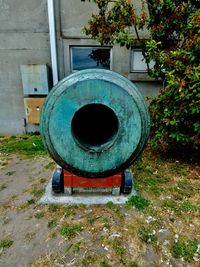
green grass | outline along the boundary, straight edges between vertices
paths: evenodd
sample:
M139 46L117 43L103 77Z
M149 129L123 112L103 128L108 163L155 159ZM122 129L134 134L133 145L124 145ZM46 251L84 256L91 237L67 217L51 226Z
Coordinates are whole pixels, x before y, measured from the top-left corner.
M125 253L125 249L122 245L122 240L118 239L119 238L114 238L114 239L110 241L110 244L116 253L116 254L121 255L123 255Z
M53 219L48 221L47 227L51 229L55 227L56 227L57 223L57 220Z
M5 175L10 176L11 176L17 171L10 171L5 174Z
M40 136L38 135L34 135L29 134L25 135L21 135L14 138L10 137L5 137L1 140L0 145L0 153L4 153L9 154L13 153L25 155L31 157L39 155L44 155L47 153L45 149Z
M151 226L141 226L139 230L139 236L142 241L146 243L154 242L157 241L157 238L155 230L153 230Z
M55 162L49 162L48 164L43 167L46 169L54 169L56 165L55 166Z
M44 217L44 212L37 212L35 215L36 220L37 219L40 219Z
M0 192L7 188L7 187L6 183L4 183L0 185Z
M150 204L150 200L148 200L140 196L131 196L126 203L126 206L130 207L133 206L137 209L139 210L143 210L149 206Z
M75 236L78 232L82 231L82 226L81 224L69 225L71 224L66 224L62 226L60 230L60 234L64 237L67 238L71 238Z
M44 193L44 189L33 189L31 192L32 195L37 198L41 197Z
M111 267L111 265L106 262L108 261L104 260L101 262L100 263L99 267Z
M196 205L193 204L188 200L183 201L183 202L178 199L167 199L162 201L162 207L172 210L178 215L185 214L185 213L198 212L198 213L200 212L200 208ZM180 200L182 200L181 198Z
M90 264L93 264L96 260L96 256L94 255L86 255L82 260L82 265L80 265L84 267L93 266Z
M193 240L188 239L183 241L178 240L177 242L173 244L172 249L172 251L175 257L177 258L182 257L187 261L192 261L193 259L194 254L196 253L198 244L200 245L200 242Z
M80 249L81 242L76 242L78 243L74 244L73 248L73 252L76 253L78 253Z
M9 239L2 239L4 240L0 240L0 251L2 249L6 249L10 247L13 243L13 241Z

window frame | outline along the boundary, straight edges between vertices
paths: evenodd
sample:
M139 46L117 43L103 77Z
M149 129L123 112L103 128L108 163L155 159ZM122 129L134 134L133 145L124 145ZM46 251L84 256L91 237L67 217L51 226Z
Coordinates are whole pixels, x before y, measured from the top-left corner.
M73 48L85 49L83 48L90 49L96 48L99 49L105 49L110 50L110 68L107 70L112 70L113 54L112 48L114 47L110 46L106 46L92 45L91 45L70 45L69 47L70 63L70 72L73 73L81 70L73 70ZM99 69L101 69L100 67ZM103 67L102 69L104 69Z
M134 61L134 52L141 52L142 54L142 49L140 48L133 48L132 50L131 48L131 53L130 68L130 73L148 73L148 69L146 64L146 68L146 70L144 70L134 69L134 63L133 65ZM150 69L154 68L150 66ZM145 58L144 61L145 65L146 63L145 62Z

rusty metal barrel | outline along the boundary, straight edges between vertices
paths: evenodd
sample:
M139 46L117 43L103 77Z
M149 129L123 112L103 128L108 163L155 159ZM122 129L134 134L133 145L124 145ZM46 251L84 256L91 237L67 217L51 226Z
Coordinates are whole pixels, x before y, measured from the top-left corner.
M143 150L149 136L150 124L149 112L145 100L134 84L124 77L114 72L101 69L89 69L74 73L60 81L50 92L43 106L40 123L41 127L41 134L45 145L52 158L63 168L79 176L92 178L103 177L107 177L118 173L129 167L138 157Z

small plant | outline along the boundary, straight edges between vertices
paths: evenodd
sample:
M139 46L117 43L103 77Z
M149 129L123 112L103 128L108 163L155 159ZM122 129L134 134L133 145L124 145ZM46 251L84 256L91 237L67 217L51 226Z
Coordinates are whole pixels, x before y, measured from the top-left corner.
M112 266L108 264L106 260L104 260L101 262L100 263L99 267L110 267Z
M91 217L90 216L87 220L87 222L88 224L93 225L95 221L95 218Z
M73 252L76 253L78 253L80 249L81 242L77 242L79 243L74 244L73 248Z
M48 164L43 167L46 169L53 169L55 166L55 162L49 162Z
M199 242L195 240L188 240L190 239L183 241L178 240L177 242L173 244L172 249L172 251L175 257L180 258L178 257L183 257L185 260L190 261L192 260L194 255L197 251L198 245L200 245L200 242Z
M65 206L64 209L64 214L65 218L70 217L68 216L74 215L74 211L72 206Z
M114 239L110 242L110 243L112 247L116 253L116 254L123 255L125 253L125 249L122 245L122 241L120 239L116 238Z
M44 189L35 189L31 191L31 193L34 197L38 198L42 196L44 192Z
M36 220L37 219L40 219L44 217L44 212L37 212L35 215Z
M2 239L4 240L0 240L0 250L2 250L10 247L13 243L13 241L8 239Z
M60 206L56 204L50 204L48 207L48 211L53 212L55 212L59 210L60 208Z
M25 235L25 239L26 241L30 241L34 238L35 234L36 233L30 232Z
M51 229L55 227L57 224L57 220L53 219L49 221L48 222L47 227Z
M4 184L1 184L0 187L0 191L2 191L7 188L7 186L4 182Z
M96 258L96 256L92 255L86 255L82 260L82 266L87 267L91 265L89 264L93 264L95 262Z
M142 241L146 243L155 242L157 239L156 235L156 231L151 229L151 227L147 226L149 227L146 227L142 226L139 230L139 236Z
M70 238L75 236L78 232L82 231L82 225L78 224L72 225L67 224L63 225L60 231L61 235L66 238Z
M17 171L10 171L5 174L5 175L10 176L11 176Z
M149 206L150 205L150 201L140 196L131 196L126 203L128 207L133 206L139 210L143 210Z
M119 213L120 210L118 206L111 201L110 201L106 203L106 206L110 209L117 213Z

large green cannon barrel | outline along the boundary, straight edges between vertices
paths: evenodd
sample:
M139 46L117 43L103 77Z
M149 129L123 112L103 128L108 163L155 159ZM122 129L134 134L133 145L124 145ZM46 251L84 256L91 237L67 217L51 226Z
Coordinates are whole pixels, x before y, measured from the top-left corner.
M145 100L133 83L122 76L111 71L98 69L90 69L74 73L61 81L52 89L47 98L43 107L41 117L41 134L46 147L53 159L61 166L65 169L77 175L87 177L107 177L118 173L131 165L138 157L142 151L149 135L150 123L149 114Z

